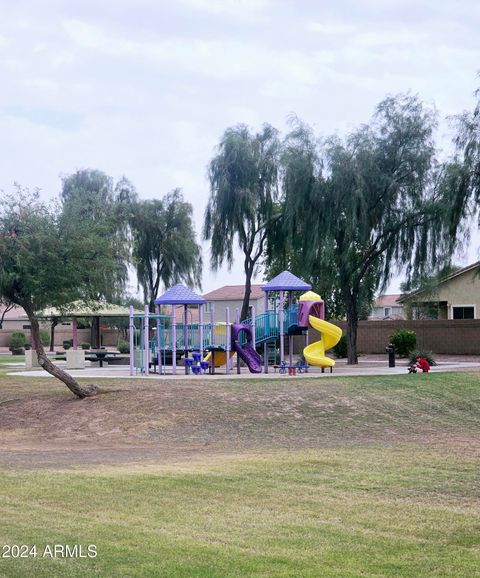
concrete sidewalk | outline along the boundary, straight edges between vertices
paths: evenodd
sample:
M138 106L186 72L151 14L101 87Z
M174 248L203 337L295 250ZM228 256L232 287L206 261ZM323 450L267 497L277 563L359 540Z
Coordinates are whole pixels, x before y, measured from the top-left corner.
M300 379L321 377L325 378L339 376L397 375L406 374L408 365L405 359L397 360L396 368L389 368L386 356L360 356L359 364L355 366L347 365L346 360L337 360L332 375L327 368L323 374L318 367L310 367L308 373L298 374L294 376L279 373L270 368L268 374L251 374L247 368L243 368L240 374L236 374L236 368L227 374L224 368L216 369L215 375L185 376L183 367L177 367L177 375L172 375L170 370L166 375L152 374L148 376L139 375L129 376L129 366L107 366L100 368L93 365L87 367L83 370L69 370L70 375L78 378L99 379L179 379L208 379L223 378L260 379L291 378ZM438 356L436 365L431 368L432 373L451 371L480 371L480 356ZM27 377L51 377L48 373L42 370L21 371L23 364L17 363L5 364L13 369L7 375ZM65 367L65 363L58 363L60 367Z

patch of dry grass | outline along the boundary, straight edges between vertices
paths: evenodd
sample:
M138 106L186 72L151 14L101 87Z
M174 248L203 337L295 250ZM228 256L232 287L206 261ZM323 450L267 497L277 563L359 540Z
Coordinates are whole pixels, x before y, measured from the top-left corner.
M282 379L242 380L210 379L105 381L101 385L102 395L84 400L75 399L63 385L49 379L0 377L0 440L24 447L37 444L47 448L80 444L86 447L116 447L129 446L203 449L217 452L275 448L303 448L342 444L350 445L419 443L435 444L464 439L461 445L478 447L480 435L480 375L475 373L439 373L426 376L338 377L327 379L294 380Z

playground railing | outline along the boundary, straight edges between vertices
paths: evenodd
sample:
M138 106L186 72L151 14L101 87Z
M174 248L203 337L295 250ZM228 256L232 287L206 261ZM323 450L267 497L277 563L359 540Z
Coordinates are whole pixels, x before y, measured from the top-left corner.
M178 351L183 350L186 346L189 351L197 351L201 349L201 338L200 323L186 325L186 327L182 324L176 324L175 329L175 344ZM202 349L206 349L211 346L226 348L227 340L227 326L223 323L216 323L212 325L211 323L203 323L203 345ZM160 333L160 349L172 350L173 338L173 332L171 327L169 328L162 327ZM150 341L150 349L155 352L157 348L157 339L156 337Z
M284 333L288 333L288 330L293 326L298 326L298 308L299 310L298 304L293 304L285 310L284 321Z
M255 340L256 344L278 337L279 333L279 316L277 311L269 310L256 316L255 321ZM246 341L245 333L244 335L243 331L240 335L240 344L244 345ZM247 318L241 323L245 324L252 325L252 318Z

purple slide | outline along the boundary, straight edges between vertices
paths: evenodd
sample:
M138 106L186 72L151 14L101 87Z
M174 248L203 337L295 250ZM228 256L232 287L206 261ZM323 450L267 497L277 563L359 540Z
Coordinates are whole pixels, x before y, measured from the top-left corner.
M232 324L231 329L231 334L232 350L237 352L241 359L245 362L251 373L262 373L262 361L260 356L256 351L253 345L252 326L245 324ZM245 345L240 345L239 340L239 335L240 331L245 331L247 336L247 341Z

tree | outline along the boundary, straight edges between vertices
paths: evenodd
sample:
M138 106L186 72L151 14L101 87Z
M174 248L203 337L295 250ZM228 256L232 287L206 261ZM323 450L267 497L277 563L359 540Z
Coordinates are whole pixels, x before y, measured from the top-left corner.
M15 308L15 304L12 303L7 300L0 297L0 307L2 307L2 310L0 316L0 331L3 327L3 324L5 317L7 313Z
M159 292L160 286L168 287L176 283L183 282L189 286L201 285L202 260L200 247L196 242L192 218L193 212L192 205L184 200L180 190L176 189L160 200L148 200L139 202L133 207L131 221L133 244L133 259L137 274L138 283L142 287L145 299L149 304L150 310L154 311L154 302Z
M234 260L234 247L237 243L244 255L245 289L241 313L241 320L247 318L251 289L251 281L265 249L265 244L269 228L277 217L274 213L274 203L278 193L278 167L280 144L277 131L266 123L258 134L252 134L244 124L226 130L218 146L217 154L211 161L208 168L210 195L204 218L203 236L205 240L211 240L211 268L216 271L225 261L231 270Z
M122 339L127 340L129 339L129 326L130 322L129 317L123 316L121 317L110 317L104 318L102 322L105 326L116 330L121 335ZM133 306L138 311L143 311L145 305L137 297L127 294L116 302L116 304L125 307Z
M335 254L332 247L326 244L321 255L321 259L310 261L306 261L303 256L303 250L298 247L294 247L285 236L281 219L278 223L279 236L275 233L268 235L268 253L264 262L264 277L267 281L286 269L305 281L311 284L315 291L320 294L325 304L325 314L327 318L340 320L345 318L346 312L337 268L335 262ZM359 297L359 319L366 319L370 312L375 296L375 284L367 282L365 294Z
M348 364L357 364L357 332L360 304L376 289L384 290L395 267L406 267L407 274L422 270L428 262L437 263L442 247L445 219L444 204L440 202L442 191L440 172L435 165L433 136L436 120L435 113L427 109L415 96L388 97L378 105L370 125L363 126L343 140L335 137L318 142L309 128L298 122L285 141L283 194L284 210L283 224L285 236L307 264L320 263L333 251L331 266L336 268L347 319Z
M83 216L89 218L103 218L105 211L101 210L114 204L113 179L101 171L94 169L82 169L62 178L62 189L60 196L66 210L73 209L78 216Z
M448 165L445 178L445 185L451 191L452 195L450 218L450 233L453 238L462 237L468 237L468 229L464 228L460 236L458 230L467 219L476 215L480 226L480 88L475 93L477 101L472 112L466 111L455 118L458 130L455 142L458 156Z
M108 242L111 246L111 250L118 260L117 267L109 272L116 277L105 279L103 285L99 287L98 299L105 299L110 302L119 301L125 289L128 277L128 264L130 256L130 231L129 224L133 206L137 200L137 194L132 184L124 177L114 186L113 179L101 171L92 169L83 169L63 178L61 196L63 213L71 220L75 220L84 227L88 228L92 225L98 230L103 229L104 242Z
M79 384L72 376L55 365L47 356L41 342L37 314L47 307L62 307L75 300L88 301L96 299L102 288L106 278L115 279L118 262L103 226L90 221L88 228L65 212L58 205L41 202L38 193L31 193L18 187L15 194L2 196L0 207L0 297L23 308L28 316L39 363L45 370L65 383L74 394L81 398L93 395L97 392L97 386Z

